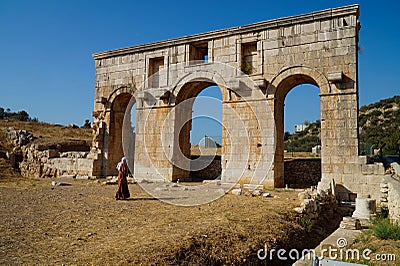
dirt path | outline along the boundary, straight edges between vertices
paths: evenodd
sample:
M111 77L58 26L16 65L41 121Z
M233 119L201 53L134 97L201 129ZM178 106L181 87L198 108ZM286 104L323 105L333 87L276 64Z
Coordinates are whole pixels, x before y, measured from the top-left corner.
M233 264L264 263L257 260L256 252L266 244L270 247L281 247L287 245L293 248L304 244L304 229L298 225L291 211L297 201L297 192L271 192L276 198L270 198L227 195L209 204L193 207L182 207L171 205L155 199L148 195L137 185L128 185L133 199L126 201L114 201L115 185L102 185L93 181L62 180L72 185L52 187L50 179L34 180L4 180L0 181L0 265L107 265L192 264Z

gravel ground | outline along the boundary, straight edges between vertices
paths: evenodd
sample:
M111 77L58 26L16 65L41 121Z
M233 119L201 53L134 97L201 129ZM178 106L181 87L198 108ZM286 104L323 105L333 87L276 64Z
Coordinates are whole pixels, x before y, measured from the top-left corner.
M103 185L100 181L67 179L10 179L0 178L0 265L178 265L227 265L266 264L257 258L257 251L265 246L270 248L283 247L293 248L315 245L306 241L306 233L291 210L297 203L297 192L271 191L272 197L261 197L226 195L210 203L191 207L185 207L172 205L156 199L149 195L137 184L129 184L132 199L124 201L114 201L116 185ZM52 186L52 180L69 184L64 186ZM278 262L274 262L267 265L285 265Z

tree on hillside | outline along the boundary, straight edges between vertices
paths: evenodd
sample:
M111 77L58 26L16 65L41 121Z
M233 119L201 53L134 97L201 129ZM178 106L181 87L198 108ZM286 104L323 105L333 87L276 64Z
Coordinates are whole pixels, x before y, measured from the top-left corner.
M16 119L20 121L29 121L30 119L29 115L26 111L22 110L23 111L19 111L15 116Z
M290 140L289 139L291 135L290 132L286 131L284 134L284 141Z
M11 112L11 109L9 108L6 109L6 111L4 111L4 108L0 107L0 119L5 119L5 118L13 120L22 121L38 121L38 119L37 118L31 119L28 113L24 110L23 110L16 112Z
M91 128L91 124L89 119L86 119L84 125L80 127L83 128Z

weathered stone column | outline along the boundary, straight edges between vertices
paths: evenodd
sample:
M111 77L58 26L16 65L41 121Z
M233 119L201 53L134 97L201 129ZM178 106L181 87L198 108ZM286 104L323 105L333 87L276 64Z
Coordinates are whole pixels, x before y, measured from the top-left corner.
M137 108L137 116L136 114L137 124L135 146L135 162L134 175L136 179L162 180L163 179L172 181L173 173L173 167L170 161L172 158L174 143L174 112L172 106L152 107L141 106Z

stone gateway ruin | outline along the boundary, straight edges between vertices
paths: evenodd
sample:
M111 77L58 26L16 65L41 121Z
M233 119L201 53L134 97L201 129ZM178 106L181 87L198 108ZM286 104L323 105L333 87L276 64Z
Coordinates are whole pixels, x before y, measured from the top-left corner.
M358 143L358 73L359 5L352 5L295 16L260 22L252 24L108 51L94 54L96 69L95 97L93 114L95 135L91 152L94 159L92 176L102 177L116 174L115 166L124 154L128 156L130 167L136 179L162 179L172 181L187 177L190 171L190 148L191 110L194 99L202 90L212 85L218 85L222 95L222 127L221 182L235 182L273 187L284 187L284 152L283 148L284 130L284 100L289 91L297 85L312 84L320 88L321 124L321 186L327 186L334 180L341 192L371 193L370 187L380 183L378 176L384 173L384 166L376 164L366 165L366 157L359 156ZM129 124L132 105L136 114L135 133L125 129L124 124Z

